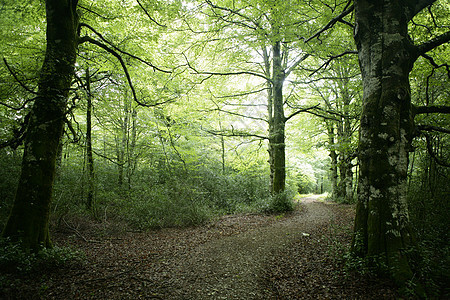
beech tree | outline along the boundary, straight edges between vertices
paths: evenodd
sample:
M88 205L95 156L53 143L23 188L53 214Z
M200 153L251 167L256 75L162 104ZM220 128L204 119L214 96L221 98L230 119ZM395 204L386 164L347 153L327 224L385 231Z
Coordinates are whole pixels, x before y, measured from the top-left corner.
M89 8L79 5L78 0L46 0L45 4L46 10L46 48L44 61L39 75L38 90L31 109L26 126L21 174L13 206L2 235L14 241L20 241L24 250L35 252L42 248L51 247L48 226L53 187L56 160L66 119L68 98L74 77L75 63L80 45L86 43L95 45L119 61L132 94L134 101L143 106L153 106L161 103L146 103L139 101L125 62L121 55L127 56L139 61L148 67L166 73L171 73L171 70L164 70L141 58L121 50L106 39L90 25L79 21L77 10L78 6L101 19L105 18ZM80 38L81 28L85 28L89 32L94 34L97 38L93 38L86 34ZM91 172L93 164L89 157ZM139 7L140 14L145 15Z
M390 268L391 275L398 284L402 285L413 276L405 249L414 243L414 236L410 227L406 197L407 183L408 158L415 129L409 76L416 60L421 56L430 58L426 53L450 40L450 31L439 33L429 40L417 45L413 43L408 31L408 23L420 12L433 4L435 0L379 1L355 0L355 25L354 36L358 52L364 90L359 143L359 159L360 167L358 191L358 200L352 248L353 253L358 256L371 258L378 263L382 262Z
M272 194L276 195L284 192L286 183L285 130L286 122L305 109L299 108L286 114L285 110L286 102L286 97L284 96L285 82L295 69L309 57L308 52L301 48L298 36L302 33L308 34L308 21L313 19L313 12L308 5L302 6L298 3L290 1L236 1L232 3L228 1L212 1L206 0L207 8L204 13L217 23L209 30L214 33L226 33L221 38L230 40L237 43L245 43L244 51L247 55L247 60L242 61L237 64L229 65L227 71L203 71L191 65L198 74L225 76L247 75L252 76L258 80L263 79L263 83L252 91L244 91L241 95L256 94L266 92L266 115L264 120L268 125L268 136L263 138L268 139L268 145L270 172L270 189ZM296 9L301 7L304 12L300 14L296 14ZM229 32L230 25L233 30ZM238 47L236 51L243 50Z
M39 79L37 95L30 113L25 140L25 146L22 163L22 169L17 192L11 213L3 232L3 236L15 241L21 241L23 248L32 251L36 251L43 247L51 247L51 243L48 228L50 203L55 172L55 165L58 148L63 130L68 96L72 81L77 53L78 39L78 29L77 0L46 0L46 12L47 28L46 32L47 48Z

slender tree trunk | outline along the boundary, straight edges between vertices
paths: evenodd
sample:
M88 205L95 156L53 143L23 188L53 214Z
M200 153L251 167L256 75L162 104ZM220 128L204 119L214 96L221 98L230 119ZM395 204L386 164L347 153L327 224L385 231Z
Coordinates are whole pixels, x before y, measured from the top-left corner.
M281 43L276 41L273 47L273 69L272 73L273 87L273 125L268 129L272 128L272 132L269 131L269 142L271 145L273 169L273 183L271 191L275 195L281 193L285 190L285 180L286 176L285 165L285 127L286 119L284 115L284 106L282 90L285 77L283 67L282 69L281 48Z
M132 118L131 127L131 140L130 145L128 151L127 162L128 160L127 168L128 190L131 190L131 183L132 177L136 168L137 162L137 157L135 157L136 144L137 140L137 113L136 108L133 108L131 114L131 120Z
M274 151L272 143L270 139L271 134L273 131L273 85L271 81L267 79L267 87L268 99L267 103L268 121L269 130L268 128L269 136L269 140L268 149L269 157L268 161L270 169L270 183L269 187L271 192L273 191L274 167ZM263 47L262 51L263 55L264 62L265 68L265 75L267 78L271 78L271 73L269 55L268 55L266 47Z
M3 232L3 237L8 237L15 241L21 241L24 250L36 252L43 247L51 247L48 225L57 153L61 138L63 129L68 95L74 71L76 57L78 20L76 12L77 0L46 0L46 9L47 29L46 33L47 43L46 53L39 80L38 95L33 105L28 125L20 179L12 211Z
M412 278L411 268L403 250L413 242L411 234L406 199L408 160L408 153L413 130L410 87L408 77L414 61L411 52L411 46L407 31L407 20L405 16L405 7L398 1L376 1L360 0L355 2L355 16L356 20L355 39L359 54L359 61L362 74L364 92L359 142L359 160L360 164L357 208L352 249L353 253L362 257L375 258L378 267L380 261L390 268L391 275L398 284L403 285L405 281Z
M86 151L87 161L88 181L87 206L88 209L92 209L94 202L94 193L95 187L94 180L94 164L92 146L92 98L90 80L89 67L86 70L86 78L87 100L86 125L87 129L86 130Z
M117 158L118 162L118 186L122 187L124 180L124 172L125 158L125 154L127 149L128 139L129 116L128 100L125 96L123 110L124 116L121 125L121 134L120 139L118 142Z
M331 173L331 177L333 196L336 196L336 194L338 187L337 185L338 181L337 159L337 154L335 150L335 143L334 124L330 121L326 121L328 134L328 138L330 147L330 153L329 155L331 159L331 167L330 169Z

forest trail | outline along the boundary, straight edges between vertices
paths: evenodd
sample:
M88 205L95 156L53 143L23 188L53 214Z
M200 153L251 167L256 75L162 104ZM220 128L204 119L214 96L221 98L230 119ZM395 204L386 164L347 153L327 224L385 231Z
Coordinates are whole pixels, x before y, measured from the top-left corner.
M237 235L230 236L203 244L196 248L177 268L177 272L182 278L177 282L181 285L168 297L176 299L266 299L274 296L264 277L267 263L272 254L286 248L295 240L299 238L309 239L314 238L312 232L318 227L330 221L334 211L327 205L316 200L320 196L317 195L302 199L302 211L268 226L262 227Z
M349 243L354 213L353 206L335 204L319 200L318 195L302 199L294 212L286 215L269 215L247 214L223 216L204 225L190 228L170 228L141 232L129 232L115 222L89 223L76 220L67 220L66 225L53 233L54 243L82 250L87 258L80 263L30 274L18 281L10 280L6 289L0 291L0 298L29 299L272 299L395 299L395 292L391 285L361 278L355 274L345 273L342 256Z

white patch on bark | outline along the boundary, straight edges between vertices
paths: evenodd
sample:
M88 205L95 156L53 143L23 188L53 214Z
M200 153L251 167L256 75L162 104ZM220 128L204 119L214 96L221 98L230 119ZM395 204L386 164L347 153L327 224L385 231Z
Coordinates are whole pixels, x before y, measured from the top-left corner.
M399 230L391 229L392 230L387 230L386 232L387 234L391 234L396 237L400 237L401 235Z
M395 108L389 105L388 105L384 107L383 112L383 116L387 119L391 119L395 118L396 114L396 112Z
M376 187L370 186L370 194L371 198L381 198L382 196L382 194L380 190L375 188Z
M389 46L394 43L399 43L403 38L403 37L400 33L396 33L390 34L392 33L386 33L382 36L384 36L384 42L385 46Z
M386 140L387 139L389 135L386 133L380 133L379 132L378 137L383 139Z

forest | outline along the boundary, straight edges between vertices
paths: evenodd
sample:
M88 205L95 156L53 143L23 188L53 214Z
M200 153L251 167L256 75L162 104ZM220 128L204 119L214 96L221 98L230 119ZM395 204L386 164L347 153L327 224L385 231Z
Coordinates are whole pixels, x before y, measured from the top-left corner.
M0 299L440 299L450 298L450 184L450 137L450 0L101 0L0 0Z

